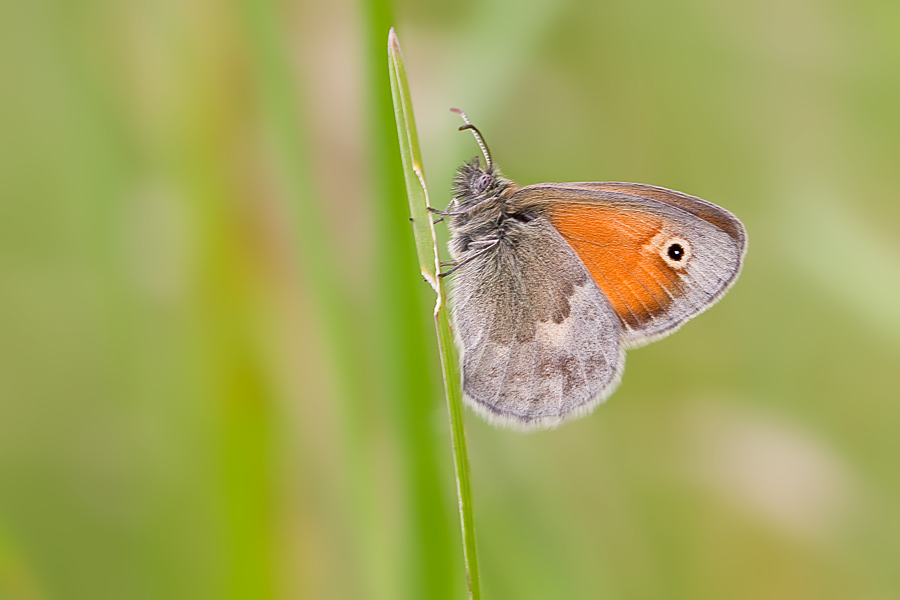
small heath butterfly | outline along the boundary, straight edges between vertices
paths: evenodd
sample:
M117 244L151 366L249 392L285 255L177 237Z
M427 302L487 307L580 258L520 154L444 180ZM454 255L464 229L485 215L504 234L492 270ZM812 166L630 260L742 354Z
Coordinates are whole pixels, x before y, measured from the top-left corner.
M460 130L471 129L485 156L484 167L477 158L459 168L453 185L454 199L445 211L434 211L449 219L451 268L441 275L454 274L451 307L462 363L463 387L467 403L491 422L526 430L553 428L566 420L585 415L612 393L621 378L626 350L661 339L715 303L737 279L748 243L744 225L728 211L694 196L651 185L611 182L544 183L520 187L502 176L494 164L482 136L461 111L453 108L467 123Z

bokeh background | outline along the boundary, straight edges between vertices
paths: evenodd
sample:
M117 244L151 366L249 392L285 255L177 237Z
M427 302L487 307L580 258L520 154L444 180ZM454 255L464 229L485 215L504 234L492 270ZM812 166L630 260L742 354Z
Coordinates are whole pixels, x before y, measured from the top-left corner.
M900 201L900 4L892 0L711 0L395 1L38 0L2 3L0 17L0 598L282 598L463 599L465 586L448 429L430 313L433 300L415 265L387 80L386 35L395 26L405 53L432 202L444 206L455 166L479 152L448 107L461 106L480 127L505 173L518 182L611 180L653 183L701 196L734 211L749 228L750 245L743 276L719 305L662 342L629 353L622 388L593 415L550 432L525 435L493 428L467 413L481 578L486 598L735 599L887 599L900 597Z

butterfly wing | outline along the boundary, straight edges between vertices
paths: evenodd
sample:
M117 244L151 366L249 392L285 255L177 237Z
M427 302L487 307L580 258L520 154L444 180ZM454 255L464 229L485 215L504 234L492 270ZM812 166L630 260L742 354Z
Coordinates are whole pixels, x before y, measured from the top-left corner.
M453 309L457 338L462 351L463 383L468 403L490 420L524 429L553 427L566 418L587 413L610 394L621 376L624 354L620 341L621 325L615 313L579 258L546 218L539 217L526 223L518 223L508 231L504 241L491 250L463 264L454 276Z
M541 184L520 188L508 201L515 210L543 213L579 257L616 312L623 325L623 340L627 347L639 346L663 337L716 302L737 278L746 248L746 232L739 220L722 208L698 198L656 186L625 183L567 183L563 184Z

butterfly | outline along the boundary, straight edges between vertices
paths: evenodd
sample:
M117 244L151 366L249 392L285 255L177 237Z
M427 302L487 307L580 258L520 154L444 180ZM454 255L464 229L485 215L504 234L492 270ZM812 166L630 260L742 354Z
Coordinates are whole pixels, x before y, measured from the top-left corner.
M453 187L453 199L445 211L433 210L449 220L451 269L440 275L453 274L451 311L461 358L465 401L490 422L524 430L547 429L590 412L613 392L622 377L626 349L638 347L665 337L718 301L737 279L748 244L744 226L731 212L697 197L652 185L612 182L540 183L521 187L501 176L479 131L459 109L454 109L467 123L459 129L472 131L486 159L483 167L478 157L458 168Z

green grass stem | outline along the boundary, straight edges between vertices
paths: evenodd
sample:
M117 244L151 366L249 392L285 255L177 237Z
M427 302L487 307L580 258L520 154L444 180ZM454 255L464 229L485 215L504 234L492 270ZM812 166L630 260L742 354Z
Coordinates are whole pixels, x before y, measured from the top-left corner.
M445 433L434 421L434 413L442 408L433 325L426 312L434 302L430 293L416 276L417 250L409 231L409 210L399 148L388 67L383 55L384 35L393 21L392 0L362 0L360 6L365 35L366 98L367 196L370 202L374 260L371 296L374 313L372 331L377 342L372 354L379 389L378 404L388 419L397 468L396 505L388 509L403 517L402 526L396 529L397 557L392 564L397 600L452 600L460 597L462 585L460 557L453 524L455 507L444 471Z
M468 580L469 598L479 600L481 596L475 538L470 473L466 444L461 385L452 332L448 315L446 287L442 278L438 277L440 270L439 255L432 216L428 211L428 197L408 82L399 42L392 28L388 38L388 52L391 86L400 146L400 152L408 195L411 218L421 273L437 294L434 316L449 412L451 437L456 476L464 556Z

